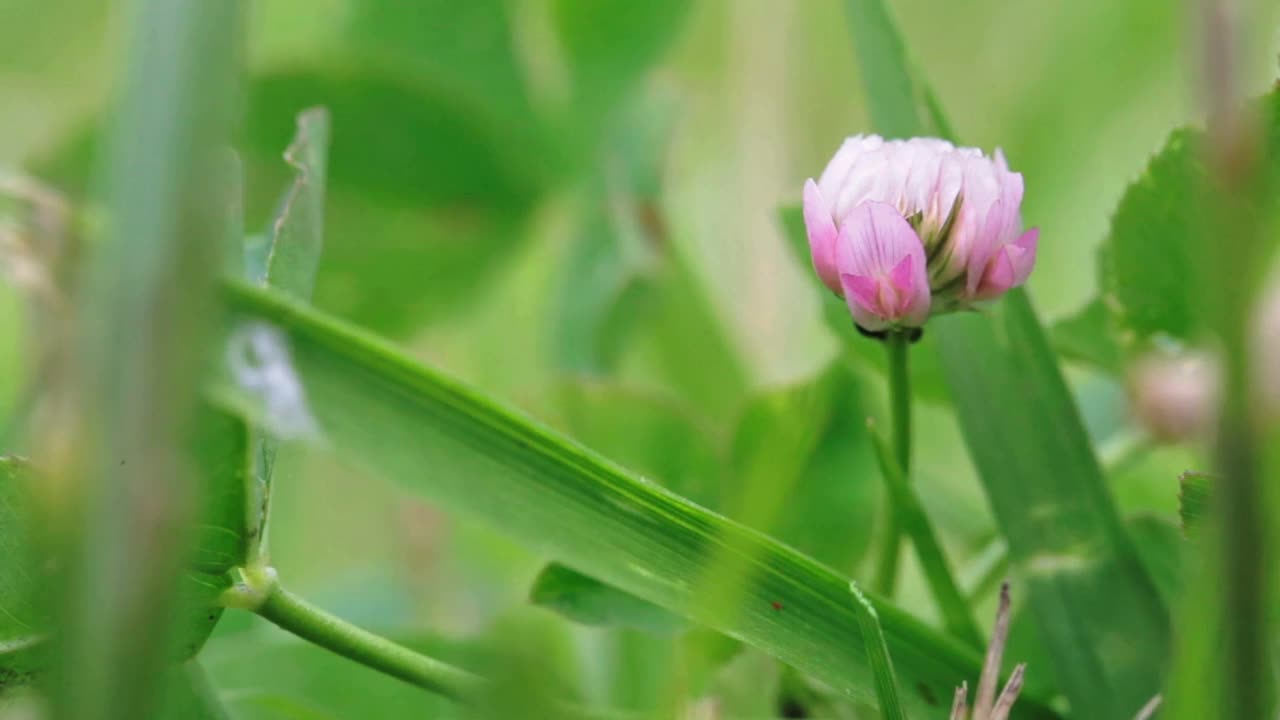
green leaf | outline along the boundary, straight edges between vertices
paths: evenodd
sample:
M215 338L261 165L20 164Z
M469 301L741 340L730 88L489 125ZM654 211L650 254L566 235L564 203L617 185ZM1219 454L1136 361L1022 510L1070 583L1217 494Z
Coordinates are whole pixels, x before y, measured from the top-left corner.
M704 416L716 422L728 422L739 408L748 384L746 368L712 306L710 297L687 258L673 245L673 250L649 283L640 284L617 308L614 322L628 327L627 337L608 336L606 342L616 347L615 353L620 357L618 373L639 383L660 387L674 393Z
M265 70L248 85L245 154L274 159L295 133L294 119L302 110L323 103L341 140L333 144L328 158L328 180L335 191L356 191L388 204L424 207L459 206L500 207L527 204L547 180L526 166L536 160L537 147L519 147L514 136L502 135L462 101L416 79L408 67L389 66L358 56L336 56L317 62ZM261 209L250 204L251 218ZM527 111L516 118L528 120Z
M875 609L855 583L850 583L850 590L854 600L853 604L865 642L868 659L874 678L881 717L887 720L906 720L898 695L898 688L888 647Z
M245 246L246 268L250 280L262 285L269 285L303 299L310 299L321 255L323 240L327 155L329 140L329 115L324 108L313 108L298 114L296 135L284 153L284 159L294 171L295 177L283 195L260 244Z
M556 612L583 625L622 627L641 630L660 635L674 634L687 629L688 623L681 618L657 606L584 575L558 563L552 563L541 571L535 580L530 595L531 602Z
M0 565L0 697L6 688L27 683L37 670L43 669L46 660L43 656L42 640L48 624L48 609L40 600L38 592L41 583L38 558L34 544L36 510L29 497L32 481L29 468L25 461L12 457L0 457L0 556L5 559Z
M1117 373L1121 370L1122 358L1121 349L1115 338L1111 324L1111 315L1101 299L1094 299L1075 314L1057 321L1050 330L1053 348L1066 359L1087 364L1110 373Z
M391 68L362 56L336 57L263 70L247 84L247 107L242 154L246 178L245 211L251 226L271 222L280 206L280 189L294 182L292 169L279 162L281 149L292 143L298 112L323 103L342 142L334 143L325 166L326 246L314 296L317 305L385 332L403 334L458 306L458 300L479 289L528 236L529 210L546 189L548 178L528 171L522 158L540 151L492 130L455 99L406 76L406 68ZM103 120L101 112L61 143L26 160L35 173L71 195L85 194Z
M183 609L179 635L179 658L186 659L197 655L223 614L219 596L232 584L227 571L244 563L258 542L259 516L250 498L251 482L250 432L244 420L219 408L203 405L198 409L190 440L191 464L199 473L200 513L193 526L192 550L180 581L181 605Z
M345 458L439 501L442 505L491 524L517 540L575 570L755 646L820 679L846 695L873 703L872 679L846 579L781 544L701 508L630 473L535 423L400 355L385 343L275 294L232 283L226 287L235 325L265 321L286 335L295 372L320 437ZM885 602L876 605L904 686L945 698L959 681L978 676L977 653L930 629ZM740 601L734 613L709 613L695 591L711 559L731 549L747 560ZM261 401L226 377L213 388L215 395L262 420ZM1029 701L1020 706L1018 717L1055 717L1045 706ZM902 703L922 715L932 707L922 696L910 695Z
M676 398L665 397L655 392L632 388L605 381L571 380L561 384L557 396L565 427L569 434L584 445L676 493L709 507L717 506L720 499L720 481L726 462L715 428L700 420Z
M1205 280L1202 276L1203 239L1211 236L1204 200L1208 179L1204 162L1204 132L1185 127L1173 132L1162 149L1151 159L1142 176L1127 188L1113 217L1110 233L1100 250L1100 282L1107 307L1115 314L1115 322L1130 345L1139 345L1164 335L1183 341L1199 340L1202 333ZM1255 197L1262 198L1262 217L1280 207L1275 190L1280 187L1280 90L1276 90L1248 105L1261 129L1261 143L1254 149L1260 186Z
M327 157L330 129L328 111L322 108L313 108L298 114L296 135L284 153L284 161L294 170L294 177L283 194L267 229L262 235L246 239L244 250L246 279L255 284L276 288L301 300L310 301L323 248ZM245 506L251 543L239 562L246 564L256 562L266 554L272 477L278 452L278 442L257 428L252 428L252 473Z
M873 479L874 463L866 437L860 387L843 364L836 362L811 378L793 384L759 391L749 398L739 416L730 450L729 468L721 483L725 500L712 509L723 510L736 520L769 534L823 562L846 572L852 571L869 544L881 496L879 484Z
M692 4L687 0L657 0L641 3L624 0L553 0L551 7L553 21L572 81L573 104L571 130L579 132L579 146L592 147L594 136L613 108L637 85L643 74L670 44Z
M868 549L882 499L880 484L873 478L875 461L865 433L866 411L862 403L862 387L843 364L837 362L810 381L779 391L788 395L815 395L831 401L806 405L791 401L776 402L765 417L757 420L755 441L742 424L750 421L752 405L767 403L768 393L751 401L737 431L737 448L750 447L753 442L772 443L766 438L783 436L786 427L808 427L814 439L803 456L795 458L795 467L781 470L775 479L765 475L761 482L780 482L794 473L791 485L767 529L770 534L806 554L842 572L851 573ZM723 481L734 488L736 480L745 477L746 467L755 453L740 453L735 459L737 470Z
M1192 242L1202 236L1201 191L1206 179L1201 157L1201 132L1185 129L1174 132L1160 152L1153 157L1143 175L1126 190L1113 217L1111 231L1100 252L1101 280L1105 304L1115 313L1117 326L1137 342L1162 334L1185 340L1196 337L1198 318L1194 308L1199 292L1197 252Z
M1179 476L1179 511L1182 533L1189 539L1198 540L1202 535L1205 520L1208 515L1212 476L1208 474L1188 471Z
M462 188L463 181L477 198L506 190L529 191L558 174L563 161L558 144L549 138L545 121L535 112L526 81L529 72L519 62L510 4L502 0L475 0L461 4L447 0L408 0L394 3L361 3L352 9L347 35L352 57L334 66L337 70L357 64L392 71L425 96L415 107L378 107L376 97L351 96L350 109L371 121L356 125L344 123L342 114L333 106L335 126L358 128L363 133L358 142L338 143L334 150L335 179L340 160L355 160L370 146L399 153L382 157L377 164L393 173L380 181L388 192L396 193L395 176L406 172L419 183ZM470 182L492 172L484 165L503 169L494 187L472 186ZM399 118L414 118L417 134L403 137L393 128ZM394 124L386 141L378 138L388 121ZM473 167L461 158L482 160ZM449 176L455 173L469 180Z
M618 346L637 326L635 314L626 312L639 295L652 293L659 273L672 261L663 255L667 241L659 204L660 164L665 152L672 116L670 108L651 102L636 102L627 111L599 153L602 157L587 183L579 225L559 278L558 299L553 333L557 367L571 372L604 373L616 367Z
M1012 291L989 315L969 314L935 318L930 328L938 339L961 427L997 520L1009 543L1011 564L1023 583L1042 639L1055 663L1055 672L1075 712L1083 717L1129 717L1161 688L1162 667L1151 658L1167 658L1170 647L1170 618L1118 515L1078 413L1029 301L1022 291Z
M881 376L887 377L888 369L887 355L881 342L864 337L858 333L844 302L829 291L812 271L812 264L801 206L784 206L779 209L779 221L787 244L796 260L813 281L813 286L819 294L824 319L829 329L843 345L845 358L853 365L872 369ZM913 345L910 370L913 396L934 403L949 403L945 377L939 364L934 340L927 330L922 339Z

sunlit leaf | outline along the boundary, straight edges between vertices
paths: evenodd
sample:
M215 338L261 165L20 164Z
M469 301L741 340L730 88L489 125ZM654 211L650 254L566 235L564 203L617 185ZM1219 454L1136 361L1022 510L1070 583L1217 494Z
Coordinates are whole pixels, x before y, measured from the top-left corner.
M293 366L321 437L332 450L453 510L481 520L569 567L751 644L826 682L847 696L874 702L872 682L859 627L849 601L847 580L787 547L688 502L402 356L378 340L274 294L231 283L227 296L234 309L232 323L263 322L274 324L288 338ZM930 697L946 697L960 680L978 676L978 654L928 628L885 602L875 603L904 688L926 688ZM731 549L749 560L736 613L709 613L694 591L708 570L707 562ZM261 419L261 399L230 382L221 382L213 393ZM1042 705L1026 701L1017 717L1053 717ZM921 691L903 699L904 705L924 713L931 707Z

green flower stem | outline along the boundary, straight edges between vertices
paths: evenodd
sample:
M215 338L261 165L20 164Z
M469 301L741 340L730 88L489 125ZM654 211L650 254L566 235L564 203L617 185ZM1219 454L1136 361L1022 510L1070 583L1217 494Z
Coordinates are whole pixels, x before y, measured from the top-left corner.
M890 332L884 340L888 353L888 367L893 435L894 458L904 477L910 479L911 425L909 365L908 353L910 341L904 332ZM887 503L889 509L887 527L875 581L877 592L889 597L893 595L898 573L902 530L900 511L891 494Z
M352 625L320 609L280 586L272 568L243 569L243 580L232 589L227 604L251 610L272 623L297 636L361 664L414 685L456 700L466 700L474 696L482 681L472 674L416 652L382 637Z
M949 633L975 648L981 648L983 644L978 625L974 620L968 603L962 593L948 565L936 532L930 522L917 495L904 476L891 454L888 443L869 419L868 427L887 490L901 527L910 538L926 580L943 618L944 624Z

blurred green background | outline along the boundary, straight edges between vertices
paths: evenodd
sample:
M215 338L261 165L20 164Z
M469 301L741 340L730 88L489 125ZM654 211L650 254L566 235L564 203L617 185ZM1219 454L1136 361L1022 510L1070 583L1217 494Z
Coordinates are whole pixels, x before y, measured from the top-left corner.
M757 486L743 478L791 473L776 507L750 518L841 570L865 577L881 489L860 430L863 415L881 414L883 383L872 367L852 358L854 374L831 379L835 349L805 271L783 245L776 208L797 202L802 181L818 174L843 137L869 128L841 0L447 1L261 0L250 5L240 142L246 170L248 226L261 229L288 174L280 159L299 109L326 104L334 115L326 237L315 304L389 336L420 357L693 498L735 515L745 511ZM1094 254L1120 193L1172 128L1198 119L1196 22L1183 3L1166 0L897 0L891 3L915 62L930 79L961 138L988 151L999 145L1026 179L1025 222L1042 227L1039 267L1029 286L1046 321L1069 315L1096 292ZM640 670L661 664L664 639L573 626L525 601L542 560L491 531L447 515L330 455L291 450L278 468L270 552L294 589L356 622L465 656L479 645L532 648L556 661L522 669L573 678L583 696L626 705L661 683ZM92 0L2 0L0 15L0 165L22 168L79 199L92 184L92 151L126 42L121 4ZM233 704L270 716L281 707L323 707L322 717L389 716L422 706L422 696L287 639L243 617L227 616L207 652L207 665ZM979 575L995 529L950 414L935 403L940 389L925 376L918 382L918 484L955 563L969 575ZM1186 450L1161 450L1111 474L1122 509L1165 532L1176 502L1172 479L1188 463ZM1073 384L1104 458L1122 454L1129 434L1120 382L1072 368ZM0 401L11 405L28 373L21 300L8 285L0 288ZM1274 77L1280 7L1258 5L1249 43L1252 94ZM735 679L772 666L747 652L717 679L722 693L749 709L772 703L773 690ZM799 422L822 440L801 453L752 454L756 441ZM904 606L931 621L936 617L912 557L900 596ZM810 394L786 389L813 386L841 398L818 409ZM1034 655L1031 636L1021 632L1019 651Z

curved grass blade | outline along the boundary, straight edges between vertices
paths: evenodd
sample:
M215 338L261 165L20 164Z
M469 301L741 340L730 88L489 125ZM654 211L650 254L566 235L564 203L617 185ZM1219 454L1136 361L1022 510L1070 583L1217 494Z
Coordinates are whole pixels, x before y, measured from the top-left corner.
M333 451L462 513L476 517L571 568L762 649L853 698L875 703L872 675L845 578L772 539L723 518L638 477L543 427L404 357L386 343L273 293L231 282L226 288L234 326L270 324L287 340L291 369L319 436ZM891 605L874 600L904 687L913 689L902 700L905 709L922 718L937 709L924 697L945 698L964 679L977 677L980 659L974 650L931 629ZM706 575L708 560L727 552L746 557L741 607L729 616L708 614L693 590ZM215 396L261 421L268 418L260 398L225 377L211 388ZM1016 718L1055 718L1045 706L1031 701L1020 704Z
M869 663L874 678L881 716L885 720L905 720L906 717L902 709L892 663L886 641L875 609L856 584L851 582L850 590L854 600L853 604L863 636Z

